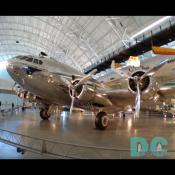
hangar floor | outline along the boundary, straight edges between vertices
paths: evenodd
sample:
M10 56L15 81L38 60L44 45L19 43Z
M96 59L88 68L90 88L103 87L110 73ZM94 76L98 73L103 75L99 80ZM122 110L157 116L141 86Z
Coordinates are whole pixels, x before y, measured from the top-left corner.
M104 131L99 131L94 128L94 118L91 113L82 115L81 113L75 113L69 117L68 113L64 112L61 115L61 117L56 116L52 116L49 121L42 121L39 116L39 111L35 109L28 109L24 112L16 111L10 114L4 116L0 116L0 129L11 131L15 133L26 135L31 137L35 137L44 139L56 142L63 144L60 150L64 154L65 149L67 157L78 158L116 158L120 159L125 158L133 158L130 155L130 138L135 136L139 137L143 137L149 141L156 136L160 136L166 138L168 142L168 146L166 147L168 151L168 155L162 158L175 158L175 152L173 151L175 146L175 120L172 118L167 118L165 119L159 116L155 116L142 115L139 119L135 119L131 116L126 116L125 119L119 117L115 117L110 116L110 126ZM0 142L0 158L14 158L19 159L32 158L53 158L48 155L42 154L43 155L32 153L28 150L23 154L17 153L16 148L5 144ZM157 158L148 153L149 155L141 158ZM0 137L2 136L2 132L0 132ZM47 144L47 148L49 147Z

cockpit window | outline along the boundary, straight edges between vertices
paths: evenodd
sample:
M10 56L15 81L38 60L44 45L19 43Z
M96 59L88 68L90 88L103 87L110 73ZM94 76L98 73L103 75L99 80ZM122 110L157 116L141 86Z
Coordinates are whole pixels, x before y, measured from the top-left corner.
M25 60L25 57L19 57L20 60Z
M38 64L38 60L36 59L35 58L33 62L36 64Z
M23 58L23 56L19 56L21 55L14 57L14 59L19 59Z
M33 61L33 58L29 57L26 59L26 61L31 62Z
M38 60L40 65L44 64L43 63L43 61L39 60Z

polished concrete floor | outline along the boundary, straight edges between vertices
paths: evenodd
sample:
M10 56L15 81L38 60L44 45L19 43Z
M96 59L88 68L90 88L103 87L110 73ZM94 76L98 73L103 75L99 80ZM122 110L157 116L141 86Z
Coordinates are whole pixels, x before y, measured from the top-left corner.
M130 137L143 137L149 141L154 137L159 136L166 138L168 142L167 149L170 150L175 150L175 120L172 118L166 118L166 119L161 116L153 116L141 115L140 118L135 119L132 115L124 117L125 119L119 117L115 117L110 116L111 119L109 127L104 131L100 131L95 129L94 124L94 118L91 113L83 115L80 113L75 113L70 117L67 112L63 112L60 117L58 116L52 116L49 121L42 121L39 116L39 111L35 109L28 109L24 112L18 111L8 114L4 116L0 116L0 128L30 136L33 136L45 139L56 141L81 145L87 146L104 147L108 149L128 150L126 157L124 152L121 152L119 157L115 157L115 155L110 154L106 158L132 158L129 151L130 149ZM18 159L33 158L49 158L49 157L36 154L28 152L23 155L16 152L16 148L0 143L0 158L14 158ZM168 154L165 158L175 158L175 152L173 151ZM89 154L88 153L87 149L84 154L84 158L91 158L85 156ZM153 156L147 158L158 158ZM100 157L95 157L98 158L104 157L103 155ZM107 154L106 152L103 154Z

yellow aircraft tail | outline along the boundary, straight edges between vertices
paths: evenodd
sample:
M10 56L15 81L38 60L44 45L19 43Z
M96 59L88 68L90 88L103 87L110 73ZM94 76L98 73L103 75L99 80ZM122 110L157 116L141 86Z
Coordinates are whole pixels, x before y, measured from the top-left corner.
M154 54L158 54L169 55L175 55L175 49L171 48L155 47L152 47L152 50Z

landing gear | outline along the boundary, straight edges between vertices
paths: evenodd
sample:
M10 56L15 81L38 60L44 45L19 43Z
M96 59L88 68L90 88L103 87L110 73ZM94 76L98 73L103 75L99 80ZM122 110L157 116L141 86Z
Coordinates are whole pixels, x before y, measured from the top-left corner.
M109 119L106 113L104 112L99 112L96 116L95 121L95 125L96 129L103 130L105 130L107 127L109 123Z
M124 112L123 113L123 120L125 120L125 116L126 116Z
M51 114L48 114L48 110L46 109L41 108L40 113L40 117L44 120L46 120L50 118Z

